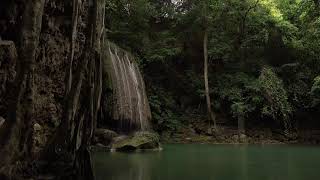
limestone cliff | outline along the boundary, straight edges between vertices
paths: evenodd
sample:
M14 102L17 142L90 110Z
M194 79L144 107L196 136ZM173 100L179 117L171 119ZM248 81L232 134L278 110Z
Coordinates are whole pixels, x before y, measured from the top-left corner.
M71 1L55 0L51 1L39 0L14 1L5 0L0 2L0 80L1 84L0 93L0 163L1 179L25 179L37 177L45 174L52 173L54 178L88 179L93 176L90 170L90 155L88 150L96 124L102 91L102 65L101 47L103 43L104 17L105 0L75 0Z

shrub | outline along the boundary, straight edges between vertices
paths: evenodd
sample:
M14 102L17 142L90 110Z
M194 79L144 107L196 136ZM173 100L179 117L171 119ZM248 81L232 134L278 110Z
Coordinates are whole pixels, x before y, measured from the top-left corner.
M260 114L260 117L267 117L272 119L284 125L285 129L288 130L291 128L291 124L290 120L292 112L292 108L290 103L288 101L288 97L282 81L270 67L267 67L262 69L259 77L257 78L250 74L243 73L225 74L219 77L217 82L217 86L214 91L220 103L224 102L230 105L230 113L233 117L237 119L242 118L250 118L253 112Z
M288 101L288 97L282 81L270 67L266 67L262 69L259 79L259 81L261 88L261 92L264 97L265 101L263 105L262 111L262 115L270 117L274 119L275 120L282 120L285 128L287 130L291 128L290 117L292 113L292 108L289 102Z

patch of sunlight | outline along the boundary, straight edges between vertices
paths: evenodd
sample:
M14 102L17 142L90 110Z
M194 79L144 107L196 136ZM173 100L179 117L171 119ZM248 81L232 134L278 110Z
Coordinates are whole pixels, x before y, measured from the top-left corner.
M282 21L283 19L283 15L279 8L278 8L276 3L275 0L261 0L259 3L267 9L268 9L272 18L274 18L274 20L278 21Z

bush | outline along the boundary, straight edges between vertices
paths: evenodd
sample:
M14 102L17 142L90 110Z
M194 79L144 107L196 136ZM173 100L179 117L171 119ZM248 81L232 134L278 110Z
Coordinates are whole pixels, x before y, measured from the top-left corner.
M181 127L181 123L179 120L179 116L177 112L174 112L176 104L175 100L174 100L172 95L166 91L160 88L152 88L152 91L150 92L149 101L150 106L152 114L154 129L158 132L167 131L174 132L180 125Z
M282 81L270 67L262 69L260 76L257 78L250 74L243 73L225 74L219 77L217 82L217 86L214 91L220 103L224 103L229 105L230 113L233 117L237 119L242 118L250 118L254 114L258 113L262 117L266 117L271 118L275 121L280 121L284 125L285 129L291 128L290 117L292 113L292 108L288 100L287 92L284 88Z
M240 118L248 117L250 113L251 113L257 109L261 103L263 99L260 95L260 88L256 78L245 73L237 73L233 74L225 74L220 77L219 76L218 85L215 91L218 96L219 102L227 102L230 106L231 113L233 117L237 119Z
M314 82L310 92L312 97L312 105L315 106L319 105L320 103L320 76L317 76L314 80Z
M259 82L261 86L262 94L264 96L265 102L262 109L262 114L263 116L267 116L272 118L275 120L282 120L284 126L287 130L291 128L290 117L292 113L292 108L289 102L288 101L288 97L282 81L270 67L266 67L262 69L259 79Z

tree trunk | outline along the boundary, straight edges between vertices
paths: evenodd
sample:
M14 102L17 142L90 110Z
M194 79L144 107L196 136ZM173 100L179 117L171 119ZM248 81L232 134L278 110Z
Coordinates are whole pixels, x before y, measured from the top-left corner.
M204 71L205 89L205 93L207 105L208 116L211 124L211 120L214 124L214 129L216 129L216 118L214 113L211 108L211 102L209 89L208 72L208 48L207 50L208 42L208 31L209 30L205 29L204 34L203 44L204 60Z
M238 134L240 137L241 134L245 134L245 118L241 116L239 117L238 118Z
M54 169L56 168L49 165L53 162L57 162L63 166L58 176L64 177L66 173L66 169L70 173L70 168L75 170L76 174L70 174L67 176L76 179L84 179L88 180L94 178L92 170L91 159L89 149L92 140L97 119L97 113L99 112L102 89L101 44L104 26L104 16L105 0L94 0L88 3L89 5L85 49L82 53L81 62L77 63L78 65L75 76L68 66L67 69L67 80L66 87L70 86L70 90L66 89L65 100L65 108L63 114L63 119L62 123L55 134L52 140L47 146L42 155L41 159L48 162L42 169L50 168ZM79 6L79 1L75 0L73 6ZM75 12L80 7L73 7ZM71 41L74 41L74 35L72 35ZM73 57L71 52L70 58ZM73 17L73 19L77 19L77 17ZM76 42L70 42L73 44Z
M72 73L74 56L75 52L75 48L77 36L77 29L78 23L79 13L81 2L81 0L73 0L73 5L72 24L72 30L70 38L71 42L69 55L70 61L69 67L67 69L66 74L66 80L65 95L68 96L66 95L70 92L72 84Z
M18 72L12 92L8 95L10 103L9 102L8 119L1 127L0 132L0 166L5 165L9 165L20 158L23 159L30 158L30 147L32 143L30 141L32 133L32 122L34 98L34 74L36 50L38 46L39 37L41 30L42 18L45 0L28 0L24 3L25 9L22 18L22 25L21 40L18 65Z

